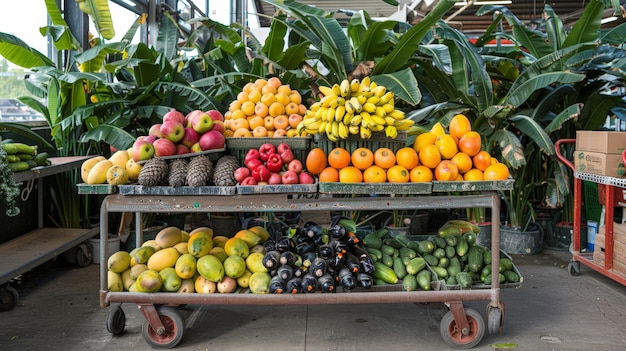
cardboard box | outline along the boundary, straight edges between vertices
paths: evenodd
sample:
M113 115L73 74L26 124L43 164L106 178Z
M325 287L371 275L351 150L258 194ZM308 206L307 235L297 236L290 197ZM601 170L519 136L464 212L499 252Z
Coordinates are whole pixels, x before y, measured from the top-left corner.
M626 132L604 131L576 131L576 150L610 154L621 154L626 148Z
M626 169L624 166L621 154L609 154L576 150L574 153L574 162L575 170L579 172L604 176L620 178L626 173Z

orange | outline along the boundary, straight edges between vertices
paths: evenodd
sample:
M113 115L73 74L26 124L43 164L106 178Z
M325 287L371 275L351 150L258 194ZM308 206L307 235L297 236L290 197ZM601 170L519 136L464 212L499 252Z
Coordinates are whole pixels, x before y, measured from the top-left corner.
M405 183L410 181L410 173L405 167L398 165L394 165L387 170L387 181L391 183Z
M272 77L267 80L268 85L271 85L275 87L276 88L280 87L282 84L280 78L276 77Z
M302 103L302 97L298 91L295 91L293 89L289 96L291 102L296 104L297 105L301 105Z
M456 180L459 173L456 164L449 160L442 160L437 166L434 171L435 179L439 181L452 181Z
M414 141L413 148L419 153L423 147L424 148L427 145L434 145L437 135L433 133L429 132L425 132L425 133L420 134L416 137Z
M486 168L484 172L484 180L504 180L508 179L509 175L509 169L505 164L501 163L494 163Z
M339 182L344 183L361 183L363 180L363 175L361 170L353 166L346 166L348 167L341 168L339 171Z
M252 136L257 137L264 137L268 136L268 131L264 126L260 125L256 127L254 127L252 132Z
M268 94L263 94L263 96L261 98L261 102L267 106L269 107L271 104L277 101L275 95L271 93L266 93Z
M461 174L465 173L470 170L473 166L473 162L471 157L465 153L461 152L459 152L451 158L452 163L453 162L457 165L459 173Z
M459 139L465 134L471 130L471 123L465 115L461 114L456 114L451 120L448 128L449 134Z
M283 92L279 92L275 94L276 101L284 105L285 107L288 103L289 105L290 100L289 95Z
M458 145L459 150L471 156L475 155L480 151L482 146L482 142L481 137L479 133L475 131L469 131L460 137Z
M351 159L352 165L362 170L364 170L371 166L374 162L374 155L372 151L365 147L361 147L354 150L351 155Z
M439 135L435 141L435 144L440 152L443 159L450 159L458 152L458 148L454 137L448 134Z
M289 96L292 92L292 90L288 84L284 84L286 85L282 85L279 87L277 87L277 93L279 94L283 94L287 96Z
M277 88L275 86L267 84L266 84L262 86L261 92L264 94L270 93L274 94L277 92Z
M248 116L254 115L255 111L255 105L257 105L253 102L248 100L242 103L241 107L242 113L243 111L245 115Z
M253 90L249 92L248 96L248 100L256 104L256 103L260 102L262 95L260 91L256 90Z
M247 117L242 110L238 109L237 110L233 110L231 114L231 119L235 120L240 119L244 119Z
M484 180L483 172L478 169L474 168L472 168L463 175L463 179L466 181L480 181Z
M249 123L247 119L245 118L239 118L231 121L231 129L235 131L238 129L249 129Z
M286 115L277 115L279 116L275 116L273 123L275 129L286 129L289 127L289 123L288 118Z
M287 135L287 131L284 129L279 128L274 131L268 131L268 136L270 136L270 133L272 137L284 137Z
M485 171L487 167L491 165L491 155L486 151L482 150L472 157L473 161L474 167L484 172Z
M363 171L363 181L367 183L382 183L387 181L387 174L384 169L378 166L374 165L372 165Z
M242 89L243 92L248 93L250 92L253 85L253 83L251 82L247 82L249 83L246 83Z
M416 150L410 147L404 147L399 149L396 153L396 163L404 167L409 171L415 167L419 164L419 158L418 154Z
M332 167L339 169L341 169L350 165L351 158L351 154L345 149L339 147L335 147L328 155L328 164Z
M299 104L293 103L295 102L289 102L285 107L285 114L288 115L294 114L299 112Z
M248 93L247 93L243 91L239 93L238 93L237 97L237 101L239 101L241 103L248 101Z
M252 135L250 130L246 128L239 128L235 130L233 134L233 137L251 137Z
M229 111L233 111L238 110L241 108L241 102L237 101L239 100L233 100L229 105Z
M374 163L380 167L387 169L395 165L396 163L396 157L394 152L390 149L385 147L381 147L374 152Z
M298 113L294 113L296 114L292 114L288 116L289 125L291 128L296 129L298 125L303 119L302 115Z
M273 116L274 117L285 114L285 105L282 103L277 101L272 103L269 107L269 115Z
M418 165L410 171L410 181L413 182L431 182L433 178L433 174L431 169L423 165Z
M269 115L265 116L267 117L264 117L264 126L269 130L274 130L274 117Z
M317 175L321 173L327 165L327 157L324 151L320 148L314 148L309 151L305 160L305 165L308 172L314 175Z
M427 145L419 151L419 159L421 164L429 168L433 169L440 163L441 159L441 155L438 148L433 144L431 145Z
M254 113L258 116L263 118L267 116L269 114L269 110L267 106L263 103L261 102L257 102L255 105Z
M332 167L325 167L319 174L318 179L319 177L319 182L338 182L339 180L339 171L336 169Z
M258 127L261 126L265 127L264 126L264 121L262 117L257 116L253 116L248 120L249 124L249 128L253 130Z

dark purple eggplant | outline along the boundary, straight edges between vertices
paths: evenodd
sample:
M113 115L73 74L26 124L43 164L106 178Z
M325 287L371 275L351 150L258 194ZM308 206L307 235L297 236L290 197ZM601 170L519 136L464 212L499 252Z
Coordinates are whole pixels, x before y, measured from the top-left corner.
M292 266L295 262L297 258L295 253L294 253L290 251L286 251L281 253L280 260L279 259L280 264Z
M336 252L331 258L327 260L327 265L338 271L344 266L345 256L344 254L340 252Z
M282 294L285 290L285 281L283 280L277 275L272 278L269 285L269 293L278 294Z
M294 277L300 277L300 278L304 276L308 271L308 267L307 267L303 265L294 270Z
M331 238L338 239L342 238L346 233L346 231L344 227L338 224L334 224L336 225L330 225L332 226L328 229L328 233Z
M338 240L334 239L336 240L331 240L329 244L330 245L332 246L335 252L339 252L343 254L347 252L349 249L350 248L346 241Z
M360 239L356 234L352 232L348 232L346 236L345 240L351 248L359 244L361 240Z
M293 278L286 282L286 291L293 294L302 293L302 279L298 277L293 277Z
M319 278L320 277L325 274L327 267L326 261L322 258L320 257L316 257L309 268L310 272L315 276Z
M301 284L302 286L302 291L311 293L315 291L317 288L317 279L318 278L314 277L310 272L305 274L302 278Z
M331 246L327 244L322 244L324 245L320 245L317 250L319 257L324 258L322 259L327 259L331 258L334 254L334 248Z
M276 241L272 239L269 239L263 243L263 246L266 252L272 251L276 250Z
M316 223L311 221L307 221L303 226L303 230L304 234L310 238L314 238L316 236L321 235L325 232L324 231L323 227Z
M372 278L369 274L363 273L358 273L356 277L357 280L360 286L367 289L371 288L373 284Z
M290 280L293 276L294 271L292 266L288 265L281 265L277 270L277 276L278 276L284 281L286 281Z
M280 254L278 251L274 250L272 251L266 252L262 260L263 266L269 270L275 270L280 264Z
M312 241L318 246L326 243L330 240L328 240L328 235L326 234L320 234L322 235L317 235L312 238Z
M351 271L344 267L339 272L338 276L342 286L347 290L350 290L356 287L356 282L353 275Z
M335 281L331 276L330 274L326 273L325 274L318 278L318 282L317 283L320 288L323 292L334 292L335 290Z
M314 242L308 241L301 243L296 246L296 253L300 255L304 255L306 253L311 252L315 253L316 251L317 246Z
M347 252L345 255L345 260L344 265L353 273L358 273L360 270L360 266L358 258L353 254L351 252Z
M304 266L309 267L310 267L313 261L315 260L316 256L315 252L306 252L302 254L300 254L302 258L303 264Z
M294 251L295 247L295 243L294 242L291 238L283 236L278 239L276 243L276 249L280 252L290 251Z
M374 269L374 264L369 254L363 249L362 249L360 245L356 245L353 249L353 250L359 261L360 266L362 271L363 272L367 274L371 274L374 272L375 268Z

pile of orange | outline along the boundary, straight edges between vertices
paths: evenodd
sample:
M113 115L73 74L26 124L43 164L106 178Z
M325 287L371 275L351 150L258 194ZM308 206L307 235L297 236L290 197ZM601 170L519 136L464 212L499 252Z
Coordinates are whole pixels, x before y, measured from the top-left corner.
M267 79L258 79L254 82L247 83L234 101L230 104L229 109L224 115L225 119L224 123L225 129L224 136L229 137L293 137L298 136L296 127L302 120L307 108L302 102L302 97L297 90L292 90L288 84L283 84L278 76Z
M385 183L430 182L433 178L433 173L429 168L419 164L419 155L412 147L403 147L395 152L389 148L383 147L373 150L363 147L358 148L351 152L341 147L336 147L327 154L321 148L314 148L308 154L305 162L306 168L310 173L317 175L320 182L363 183Z
M442 181L464 181L499 180L508 179L509 175L508 167L493 157L486 151L482 149L482 142L480 134L473 130L469 120L464 114L457 114L451 120L447 130L440 123L436 123L430 130L417 136L412 147L418 153L420 164L432 170L435 180Z

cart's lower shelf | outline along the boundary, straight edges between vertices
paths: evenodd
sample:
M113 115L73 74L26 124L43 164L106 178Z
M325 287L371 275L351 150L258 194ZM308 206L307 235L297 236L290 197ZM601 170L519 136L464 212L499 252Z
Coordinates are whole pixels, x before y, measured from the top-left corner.
M7 282L13 278L34 268L76 246L99 233L99 228L88 229L64 228L49 228L43 227L30 232L0 245L0 284Z

